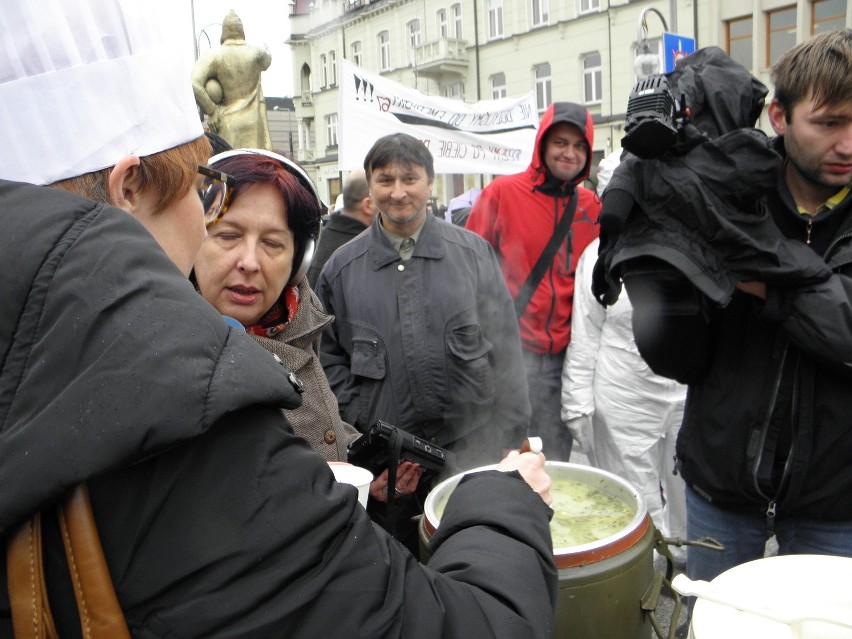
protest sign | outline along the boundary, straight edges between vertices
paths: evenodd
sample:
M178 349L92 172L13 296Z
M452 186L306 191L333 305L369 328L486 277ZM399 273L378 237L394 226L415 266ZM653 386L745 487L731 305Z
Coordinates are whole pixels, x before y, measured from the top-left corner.
M365 155L375 141L385 135L398 132L410 133L425 143L433 155L436 173L463 173L502 174L520 172L530 164L538 122L533 92L518 98L508 98L467 103L461 100L428 95L364 70L344 59L340 61L340 101L338 117L338 138L339 166L342 171L362 167Z

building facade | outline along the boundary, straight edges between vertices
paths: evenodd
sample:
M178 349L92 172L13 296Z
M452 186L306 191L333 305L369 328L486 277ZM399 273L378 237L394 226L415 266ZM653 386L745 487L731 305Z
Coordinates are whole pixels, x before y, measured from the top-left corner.
M534 92L539 113L555 100L584 103L595 117L595 160L620 147L628 96L637 79L634 64L645 43L662 58L662 38L664 30L694 39L696 47L720 46L769 87L769 69L782 53L814 33L852 26L852 0L420 0L296 0L291 3L290 28L293 66L295 116L298 128L298 160L315 179L326 202L333 202L345 176L338 170L338 61L344 58L367 70L428 94L456 98L469 102ZM484 186L493 176L471 175L437 175L434 193L441 204L470 188ZM758 125L769 130L763 117Z
M299 161L298 142L298 128L293 98L265 97L267 118L273 150L295 161Z

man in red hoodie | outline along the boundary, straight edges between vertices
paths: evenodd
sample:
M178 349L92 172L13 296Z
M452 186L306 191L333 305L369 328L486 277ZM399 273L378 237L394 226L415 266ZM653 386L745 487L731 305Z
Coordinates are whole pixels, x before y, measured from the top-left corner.
M497 177L481 193L471 211L466 226L487 240L496 251L509 292L516 300L522 344L524 350L532 411L529 433L543 437L549 459L568 461L572 446L572 438L560 415L561 376L565 352L570 339L571 319L576 265L583 250L599 233L597 222L601 204L594 192L579 185L589 176L593 143L592 115L582 105L566 102L557 102L550 105L543 115L536 137L534 155L525 172ZM552 258L541 266L545 269L538 283L527 279L557 230L561 238ZM563 215L571 216L570 226L558 227Z

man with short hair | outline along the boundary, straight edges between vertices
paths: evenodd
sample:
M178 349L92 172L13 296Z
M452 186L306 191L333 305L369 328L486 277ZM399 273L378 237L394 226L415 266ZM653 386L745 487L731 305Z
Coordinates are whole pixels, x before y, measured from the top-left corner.
M380 418L422 439L451 450L460 469L494 463L505 449L521 445L530 412L518 331L509 296L492 248L478 236L437 218L426 210L434 178L433 157L424 143L408 134L392 134L379 139L367 154L363 165L378 215L370 228L333 253L320 274L316 291L326 310L336 318L324 331L320 357L345 421L365 431ZM415 550L417 546L416 526L407 518L398 518L400 535ZM424 499L430 484L422 478L415 499ZM409 515L422 512L422 503L409 504Z
M320 273L324 264L335 250L369 227L376 215L376 210L369 193L369 187L363 169L356 169L350 173L346 180L342 194L343 208L338 212L330 216L320 235L315 254L307 275L311 287L315 288Z
M533 158L525 172L495 178L480 194L472 208L465 226L487 240L496 252L510 293L515 299L532 409L531 433L542 437L550 459L569 461L572 447L572 435L561 420L561 378L566 349L570 340L572 305L577 263L585 247L598 236L597 221L601 204L595 193L581 186L590 173L594 132L591 114L582 105L566 102L550 104L543 116L536 137ZM545 265L546 269L536 282L530 275L558 228L561 232L558 245ZM559 223L565 215L570 216L563 230Z
M695 287L674 278L670 267L623 277L634 308L633 324L638 348L650 366L689 385L685 416L677 441L677 463L686 483L688 535L691 540L709 536L725 545L723 552L690 545L687 566L690 578L710 580L733 566L763 557L766 540L775 534L780 554L828 554L852 557L852 434L852 198L852 29L816 35L783 55L771 72L776 93L768 108L769 120L777 136L770 144L784 161L777 187L763 201L776 234L775 251L780 266L789 270L786 279L738 276L737 290L727 305L715 304ZM825 275L818 279L797 277L813 262L821 264ZM796 248L797 260L781 261Z

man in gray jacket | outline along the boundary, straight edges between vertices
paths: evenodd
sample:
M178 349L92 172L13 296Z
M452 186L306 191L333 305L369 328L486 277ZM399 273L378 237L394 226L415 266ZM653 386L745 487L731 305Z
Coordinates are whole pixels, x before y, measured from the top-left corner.
M324 267L317 284L317 292L327 311L337 318L324 332L320 357L344 419L363 431L380 419L450 450L461 469L496 462L504 449L519 446L531 415L517 323L509 295L493 250L482 238L461 228L441 222L426 210L434 178L433 158L425 144L408 134L393 134L379 139L365 157L364 168L379 215L368 230L337 250ZM428 482L422 482L421 492L428 490Z

